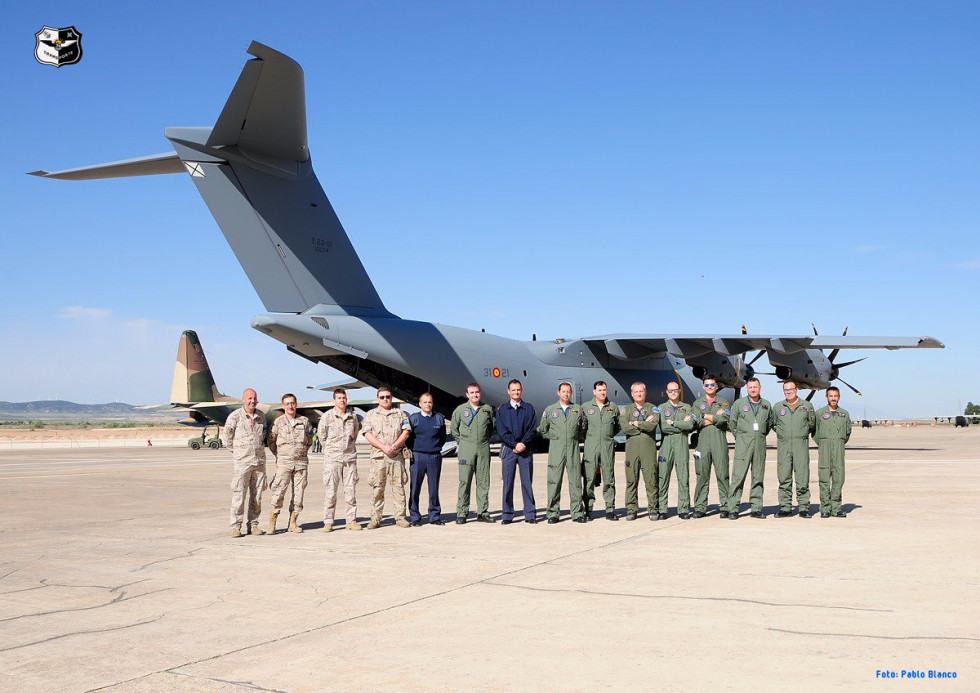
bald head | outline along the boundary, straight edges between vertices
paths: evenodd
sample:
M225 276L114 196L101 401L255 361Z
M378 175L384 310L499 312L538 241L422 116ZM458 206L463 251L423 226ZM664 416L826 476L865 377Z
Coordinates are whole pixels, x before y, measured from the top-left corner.
M249 388L244 391L242 397L243 406L246 411L250 415L254 413L257 402L257 392L253 389Z

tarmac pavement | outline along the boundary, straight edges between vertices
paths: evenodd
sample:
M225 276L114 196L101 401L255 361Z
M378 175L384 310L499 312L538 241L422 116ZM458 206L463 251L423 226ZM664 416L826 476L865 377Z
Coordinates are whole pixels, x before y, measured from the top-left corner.
M307 531L232 539L227 532L231 458L227 451L154 448L0 452L3 510L0 522L0 691L375 691L500 690L690 689L745 690L907 688L900 672L923 672L922 686L980 690L980 626L977 498L980 490L980 428L856 429L849 448L844 498L847 519L776 519L775 451L770 449L765 491L767 520L747 517L747 488L739 521L719 520L713 479L708 518L678 520L671 483L671 517L664 521L570 523L565 502L562 523L453 524L457 481L455 458L445 461L441 489L445 527L396 528L389 517L378 531L322 533L322 462L313 461L301 522ZM533 488L543 520L546 461L538 455ZM358 489L359 517L370 512L364 453ZM493 458L491 510L500 515L499 459ZM817 510L816 449L812 449L811 508ZM625 476L617 467L618 512L622 513ZM929 671L956 672L957 679L928 679ZM884 683L877 672L894 671L899 678ZM263 505L262 527L268 519L268 490Z

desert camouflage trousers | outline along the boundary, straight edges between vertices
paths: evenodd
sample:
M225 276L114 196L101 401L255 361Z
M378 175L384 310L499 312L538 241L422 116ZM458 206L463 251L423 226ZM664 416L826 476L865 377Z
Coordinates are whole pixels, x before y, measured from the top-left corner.
M266 471L264 465L252 466L242 466L236 464L233 470L231 488L233 495L230 511L230 524L232 528L241 527L245 512L246 498L248 502L248 524L257 526L261 510L261 497L266 484Z
M353 460L346 462L338 461L324 461L323 478L325 490L323 513L325 527L334 522L338 488L342 482L345 501L347 505L346 516L346 523L353 524L356 520L357 511L356 498L356 485L358 481L357 461Z
M305 492L308 482L308 466L299 467L278 465L273 479L270 485L270 490L272 494L272 513L279 513L283 506L284 498L287 492L291 490L292 494L289 506L289 513L298 513L302 511Z
M400 459L396 460L386 458L381 460L371 459L368 482L373 492L373 501L371 519L380 522L383 515L385 498L385 489L386 483L390 487L394 500L394 516L396 520L406 518L406 497L404 487L408 480L408 475L406 471L404 461Z

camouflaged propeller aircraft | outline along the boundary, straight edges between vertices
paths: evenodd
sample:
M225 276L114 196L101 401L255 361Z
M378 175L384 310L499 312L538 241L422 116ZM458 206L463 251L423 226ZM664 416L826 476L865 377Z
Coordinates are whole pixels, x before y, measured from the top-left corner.
M433 392L437 408L447 415L463 400L462 391L469 380L481 383L485 402L497 405L507 402L506 386L511 377L523 380L525 397L540 411L554 401L558 383L571 382L577 403L589 398L593 381L606 380L612 401L626 401L632 381L646 382L649 402L666 400L665 385L673 379L681 383L684 401L691 402L701 393L700 376L710 371L726 388L739 388L754 371L744 357L750 351L765 352L780 377L814 390L828 387L839 375L832 358L845 349L943 348L942 343L930 337L829 337L817 335L617 334L543 341L520 341L473 330L400 318L386 309L314 173L307 141L303 70L294 60L255 41L247 51L251 55L213 128L167 128L164 132L176 152L57 172L36 171L33 175L64 180L81 180L186 172L197 187L268 312L251 320L254 328L283 343L288 350L311 361L328 365L371 386L387 384L396 396L412 402L423 391ZM834 349L829 359L821 350ZM733 392L721 392L730 402Z
M205 425L211 423L223 426L228 416L242 405L242 400L219 393L217 386L196 331L188 330L182 333L179 341L169 404L151 405L140 405L137 409L167 409L178 412L188 412L188 419L183 424L193 426ZM297 402L297 414L308 417L315 426L324 412L335 404L331 401ZM263 413L269 426L285 410L280 402L268 403L259 402L256 406L257 410Z

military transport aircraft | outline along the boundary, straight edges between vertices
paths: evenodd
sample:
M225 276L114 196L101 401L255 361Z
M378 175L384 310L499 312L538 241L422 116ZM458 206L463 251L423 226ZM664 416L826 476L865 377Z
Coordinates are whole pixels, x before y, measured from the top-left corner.
M219 392L197 333L191 329L182 333L179 341L169 404L151 405L140 405L137 409L169 409L173 411L188 413L188 420L180 423L193 426L211 423L223 426L227 418L233 411L242 407L241 400ZM315 426L324 412L335 404L330 400L317 402L298 402L297 414L307 416ZM270 427L283 410L281 402L267 403L259 402L256 406L257 410L263 413Z
M943 348L943 344L931 337L874 337L799 335L698 334L615 334L525 342L459 327L400 318L387 310L315 175L308 148L303 70L293 59L254 41L247 50L255 59L247 61L214 127L165 129L176 152L57 172L35 171L34 175L66 181L187 172L205 201L268 312L252 319L252 327L283 343L289 351L313 362L326 364L372 387L387 383L395 396L412 401L425 390L433 393L437 408L447 415L460 402L467 381L480 382L486 402L497 405L507 402L506 386L511 377L523 380L525 396L539 411L554 400L558 383L571 382L577 403L589 398L593 381L606 380L612 401L625 402L633 381L645 381L650 401L664 401L666 382L679 380L685 401L692 402L700 392L700 375L710 371L726 388L739 388L754 371L744 357L749 351L765 352L778 375L812 389L827 388L839 375L835 356L843 349Z

